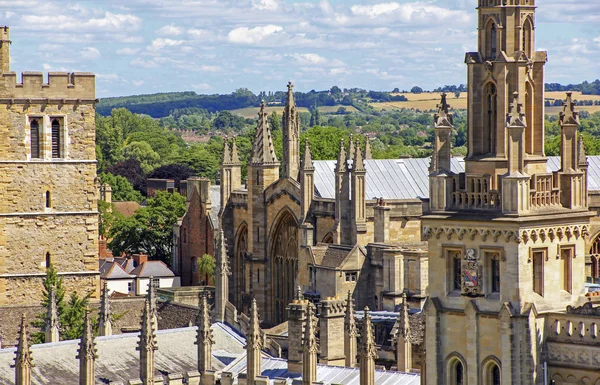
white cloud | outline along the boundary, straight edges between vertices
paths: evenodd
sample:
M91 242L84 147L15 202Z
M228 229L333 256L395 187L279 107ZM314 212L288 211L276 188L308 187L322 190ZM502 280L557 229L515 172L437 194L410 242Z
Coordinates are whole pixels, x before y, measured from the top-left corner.
M147 47L148 50L153 51L157 51L162 49L166 47L170 47L179 46L186 42L183 40L176 40L165 38L158 38L154 40L153 40L151 45Z
M41 44L38 48L39 51L46 52L50 52L57 51L63 49L64 46L58 44L44 43L45 44Z
M32 30L40 30L58 32L68 31L80 33L84 31L90 31L114 33L137 30L141 25L141 19L135 15L125 14L114 14L106 11L102 17L85 20L69 15L62 14L54 15L25 15L21 18L24 24L28 25L28 28Z
M187 31L188 35L195 38L205 37L207 36L211 34L208 31L200 29L192 28Z
M451 20L456 23L461 22L465 23L469 21L471 13L456 9L443 8L424 2L405 3L401 4L397 2L389 2L370 5L353 5L350 9L354 16L363 17L370 19L385 17L405 23L422 23L426 22L429 26L433 22L438 21Z
M211 90L213 87L210 85L206 83L199 83L201 84L196 84L192 85L192 88L200 91L204 91Z
M141 80L135 80L137 81L132 81L132 84L137 87L139 87L145 84L145 81Z
M280 5L278 0L252 0L252 4L254 8L261 10L266 10L273 11L278 9Z
M126 37L121 40L122 43L131 43L133 44L138 43L142 43L144 42L144 38L140 36L128 36L130 37Z
M596 43L600 44L600 36L595 38L592 40Z
M243 44L255 44L260 42L268 36L283 32L283 27L276 25L267 25L252 28L244 27L237 28L229 32L228 38L230 42L234 43Z
M96 74L96 77L100 79L103 79L108 81L112 81L119 80L120 77L116 74Z
M9 19L17 14L13 13L15 12L6 11L4 14L4 15L6 19Z
M85 47L80 53L81 57L84 59L96 59L100 57L101 56L100 52L97 48L93 47Z
M327 63L327 59L317 54L311 53L304 54L300 54L296 53L297 54L292 54L288 55L286 55L295 59L301 64L323 64Z
M172 25L167 25L159 29L157 32L160 35L172 36L176 36L181 35L184 31L184 29L175 25L171 24Z
M151 61L147 61L140 58L136 58L130 62L131 65L135 67L139 67L148 69L157 68L158 66L157 62Z
M384 14L388 14L399 9L401 5L398 3L380 3L382 4L368 5L355 5L351 7L352 13L356 15L362 15L367 16L373 18Z
M221 67L212 65L203 65L199 68L203 71L208 72L219 72L223 69Z
M127 48L122 48L117 50L116 53L118 55L135 55L139 53L140 49L138 48L133 48L125 47Z

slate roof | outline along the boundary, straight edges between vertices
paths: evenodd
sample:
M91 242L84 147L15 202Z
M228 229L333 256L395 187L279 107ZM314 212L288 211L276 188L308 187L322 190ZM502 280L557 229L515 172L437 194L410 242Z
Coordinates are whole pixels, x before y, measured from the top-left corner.
M317 382L321 382L326 385L333 384L356 385L360 385L360 374L358 368L352 368L317 364ZM273 383L272 379L283 378L287 379L287 383L291 384L294 379L301 379L301 374L288 372L287 367L287 361L283 359L263 357L261 367L263 376L269 377L269 383ZM409 373L375 370L375 385L419 385L421 380L420 375ZM247 364L245 355L237 360L222 371L234 373L237 377L240 373L246 373Z
M375 199L381 197L388 199L428 199L429 195L429 180L428 182L430 158L410 158L406 159L389 159L365 160L366 176L366 191L367 199ZM335 181L334 176L336 160L317 160L313 162L315 169L315 188L317 195L324 198L335 199ZM588 156L588 191L600 191L600 156ZM451 161L451 168L454 173L464 173L464 157L454 157ZM560 157L548 157L547 169L549 173L560 169Z
M134 276L130 274L123 268L121 264L115 261L104 260L100 260L100 265L99 269L100 273L100 277L103 279L127 279L134 278Z
M153 276L154 278L163 277L173 277L174 274L163 261L146 261L137 266L130 274L140 277L148 277Z
M139 338L139 333L132 333L97 338L98 358L95 364L96 384L104 384L108 381L128 383L128 381L139 377L139 352L135 351ZM79 340L72 340L55 343L32 345L31 350L35 366L32 370L32 385L56 384L78 384L79 363L76 358ZM156 331L158 349L156 353L156 375L171 373L183 373L187 371L197 370L197 348L194 344L196 337L196 327ZM244 354L245 340L226 324L214 323L213 328L215 344L213 348L213 370L220 370ZM14 362L15 348L0 349L0 384L14 384L14 370L9 366Z
M315 258L317 264L321 266L333 268L339 267L346 258L352 251L354 247L350 246L339 245L320 243L313 247L312 246L312 251Z

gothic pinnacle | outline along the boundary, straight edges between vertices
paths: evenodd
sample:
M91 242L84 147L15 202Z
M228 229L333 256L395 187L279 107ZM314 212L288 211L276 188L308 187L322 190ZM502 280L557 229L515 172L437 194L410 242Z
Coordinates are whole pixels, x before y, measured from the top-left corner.
M305 143L305 148L304 155L302 159L301 166L303 170L314 170L314 168L312 158L309 141L306 138Z
M18 342L15 357L14 365L10 366L15 368L15 385L31 385L31 368L34 367L33 360L29 345L29 326L27 322L25 313L23 313L21 319L18 336Z
M200 310L196 319L197 333L196 343L198 350L198 371L203 374L208 370L212 370L212 346L214 343L213 333L211 327L209 306L207 300L206 292L202 292L200 300Z

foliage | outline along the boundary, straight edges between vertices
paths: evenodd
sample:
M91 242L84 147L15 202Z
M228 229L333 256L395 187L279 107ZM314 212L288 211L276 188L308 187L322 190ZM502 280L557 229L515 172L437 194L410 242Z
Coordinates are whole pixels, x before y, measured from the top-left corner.
M204 254L197 262L197 267L200 274L203 278L204 285L214 285L215 278L214 274L216 266L216 262L214 257L208 254Z
M133 201L141 203L143 198L140 192L134 189L133 185L124 177L120 175L114 175L110 173L99 173L100 182L103 184L109 184L112 189L112 200L117 201Z
M161 166L153 170L148 176L148 178L169 179L174 180L175 184L175 188L178 189L182 180L184 181L191 177L195 176L196 172L187 164L170 164Z
M411 88L411 93L416 94L420 94L424 92L422 88L418 86L413 86L415 87Z
M99 235L106 238L109 234L110 230L116 221L121 219L122 215L114 209L114 205L101 200L98 201L99 221Z
M106 174L118 175L124 177L132 185L135 190L140 191L144 196L146 193L146 182L145 177L142 170L140 162L136 158L132 158L122 161L106 169Z
M185 214L185 198L179 194L157 191L155 196L149 199L146 207L139 208L133 216L126 218L120 218L113 224L109 234L112 239L108 246L116 256L125 253L147 253L151 259L161 260L169 266L171 262L173 227L177 220Z
M83 316L86 310L89 306L89 301L92 293L90 292L81 297L75 293L71 293L69 301L65 301L65 292L63 286L63 280L54 266L50 264L46 271L46 275L43 280L43 287L41 304L46 310L49 305L49 294L52 290L55 294L60 329L59 332L61 340L68 340L80 338L83 330ZM44 330L46 322L46 312L37 315L37 318L31 324L41 330L32 334L32 343L45 343L45 334Z

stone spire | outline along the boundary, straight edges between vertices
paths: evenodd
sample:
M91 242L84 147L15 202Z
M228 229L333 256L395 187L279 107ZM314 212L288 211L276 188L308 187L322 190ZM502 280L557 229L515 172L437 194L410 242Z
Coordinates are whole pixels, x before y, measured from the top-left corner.
M369 160L373 158L372 154L372 150L369 138L367 137L365 137L365 143L364 158L365 160Z
M364 311L364 315L361 333L361 343L359 351L360 379L360 385L374 385L375 369L375 360L377 357L376 346L373 333L373 328L368 306Z
M155 333L155 323L149 298L146 298L142 317L141 328L138 345L136 349L140 352L140 379L144 385L152 385L154 380L155 358L155 351L158 350Z
M21 319L18 337L18 342L15 357L15 362L11 367L15 368L15 385L31 385L31 368L34 367L32 355L29 346L29 326L26 320L25 312L23 313Z
M567 97L564 103L564 107L559 117L559 123L561 127L561 155L562 167L561 171L571 171L578 170L579 157L578 154L578 129L580 125L579 114L575 108L575 104L572 99L572 93L568 92Z
M230 271L227 253L225 236L222 228L217 239L216 256L215 281L215 294L214 317L216 322L224 322L225 318L225 310L229 294L229 285L228 287Z
M251 309L249 330L246 336L247 366L247 384L253 384L257 377L261 375L261 351L263 346L259 318L256 301L255 299L252 300Z
M312 159L312 156L308 139L306 139L305 142L305 149L304 154L302 158L301 164L302 170L307 171L314 171L314 167Z
M316 322L314 314L314 306L309 302L307 309L306 323L303 341L303 360L302 383L304 385L313 385L311 384L317 380L317 355L318 349L315 326Z
M401 307L397 320L397 331L393 339L396 345L397 353L397 367L399 371L409 372L412 368L412 345L410 341L410 330L409 307L406 295L406 293L403 293Z
M153 319L153 325L155 331L158 327L158 313L157 304L156 291L156 287L154 283L154 278L152 275L149 277L148 288L146 298L149 303L150 309L150 313Z
M200 310L196 319L197 335L195 344L197 345L198 351L198 364L197 362L198 371L202 374L209 370L212 370L212 346L214 343L213 334L211 326L209 307L207 300L206 292L202 292L200 300Z
M353 165L351 173L351 198L352 208L353 226L351 236L350 244L354 245L362 242L364 236L367 232L366 217L366 171L359 141L357 139L356 144L356 148L354 152Z
M228 136L225 136L224 141L223 154L222 161L222 165L230 165L232 162L231 145Z
M314 173L315 169L313 163L309 142L306 138L305 147L303 158L302 156L301 169L299 175L299 179L301 190L301 220L305 226L304 226L302 231L303 235L303 246L312 246L313 244L312 234L313 228L307 220L309 212L314 196Z
M108 293L107 281L103 282L100 305L99 324L99 336L108 336L112 335L112 312L110 306L110 301Z
M364 160L362 152L360 147L360 143L358 139L356 141L356 150L354 151L353 164L353 171L358 172L360 172L365 171Z
M251 161L252 165L270 164L270 165L279 163L277 158L275 152L272 140L271 132L268 121L268 114L266 111L266 103L263 101L260 109L252 152Z
M579 136L578 141L578 164L580 168L585 167L587 168L588 164L585 148L582 136Z
M355 146L353 136L354 135L350 134L349 144L348 151L348 157L349 159L353 159L355 154Z
M59 327L60 329L56 293L56 288L54 287L48 292L48 304L46 317L45 332L45 343L58 342L59 340Z
M299 114L295 105L293 90L293 84L289 81L286 105L284 109L282 123L283 166L283 178L290 178L294 179L298 178L300 158L299 148L300 126Z
M345 172L347 169L347 162L348 158L346 152L343 138L340 142L340 149L338 153L335 171L338 172Z
M234 136L231 141L231 164L234 165L240 165L241 163L239 157L239 153L237 144L236 137Z
M86 310L84 317L84 322L83 333L80 342L77 358L79 361L80 370L79 371L79 385L95 385L95 360L97 357L97 351L93 333L93 329L91 323L89 315L89 310Z
M345 365L347 367L356 367L357 347L357 331L356 322L354 314L354 305L351 291L348 291L348 296L346 304L346 310L344 322L344 330L345 328L344 341Z

